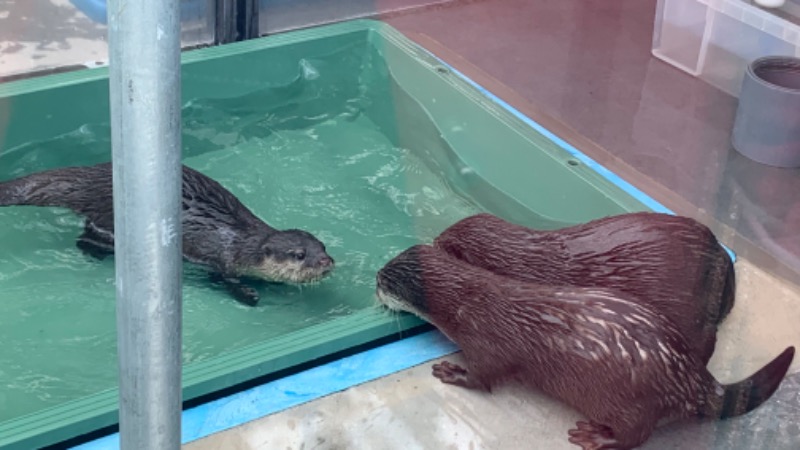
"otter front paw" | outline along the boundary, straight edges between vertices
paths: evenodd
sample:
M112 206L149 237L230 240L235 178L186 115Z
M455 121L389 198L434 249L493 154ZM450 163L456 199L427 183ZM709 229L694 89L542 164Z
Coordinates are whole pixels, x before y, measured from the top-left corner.
M217 282L222 282L228 291L238 302L251 307L257 306L260 298L256 289L243 283L239 278L233 277L226 277L220 274L212 273L211 276L212 281Z
M253 307L257 306L260 299L258 293L256 289L252 287L240 284L233 289L232 290L233 295L236 300L248 306Z
M81 252L89 257L102 261L102 260L114 253L110 251L93 243L83 239L78 239L76 242L76 246Z
M452 384L464 387L472 387L473 384L469 378L467 370L456 364L451 363L447 361L443 361L442 363L432 365L432 375L447 384Z
M592 421L587 422L580 421L576 423L577 429L572 429L568 431L570 437L569 442L580 446L585 450L592 450L615 449L620 448L618 442L614 437L613 431L608 427Z

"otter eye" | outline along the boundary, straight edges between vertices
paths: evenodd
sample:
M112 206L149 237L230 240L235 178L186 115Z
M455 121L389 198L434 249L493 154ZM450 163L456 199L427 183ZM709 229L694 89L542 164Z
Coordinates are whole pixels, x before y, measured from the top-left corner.
M300 249L302 250L295 250L290 252L290 254L294 259L298 260L302 260L304 259L306 255L305 250Z

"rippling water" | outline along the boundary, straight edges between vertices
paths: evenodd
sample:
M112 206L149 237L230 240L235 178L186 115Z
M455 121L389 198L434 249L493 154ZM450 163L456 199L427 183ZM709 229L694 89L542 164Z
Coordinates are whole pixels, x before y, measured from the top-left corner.
M259 284L262 301L257 308L248 308L233 301L221 287L210 284L204 270L186 263L184 274L184 362L197 361L374 305L374 274L386 261L405 248L421 241L428 241L454 221L479 210L472 201L456 193L442 176L447 170L426 155L441 149L401 148L384 131L391 117L376 117L373 110L378 95L387 95L387 81L369 86L354 79L348 84L333 76L326 78L331 64L364 64L350 48L344 54L299 63L297 80L285 86L269 87L238 99L192 99L184 107L184 163L218 180L268 223L277 228L303 228L320 237L338 263L334 275L320 284L305 287ZM0 421L116 386L114 287L113 259L98 261L85 256L74 245L83 221L71 212L54 208L0 207L0 355ZM66 135L5 150L0 158L0 179L8 179L32 172L72 164L89 164L109 160L110 145L108 124L88 124Z
M279 85L268 85L237 98L194 98L183 106L183 162L218 180L257 215L276 228L304 228L322 240L338 264L331 277L313 286L258 285L262 300L256 309L238 304L222 288L209 282L206 271L187 263L184 272L184 362L195 362L373 306L375 273L388 260L412 244L431 241L443 228L482 209L474 198L491 199L493 209L512 212L519 221L550 228L555 225L505 198L461 162L421 106L400 88L375 54L364 54L362 45L353 45L323 57L299 60L295 80ZM0 421L117 386L113 258L99 261L83 255L74 245L82 229L82 219L68 211L54 208L8 207L0 210ZM65 165L98 163L110 159L109 124L91 123L64 135L4 150L0 155L0 181Z

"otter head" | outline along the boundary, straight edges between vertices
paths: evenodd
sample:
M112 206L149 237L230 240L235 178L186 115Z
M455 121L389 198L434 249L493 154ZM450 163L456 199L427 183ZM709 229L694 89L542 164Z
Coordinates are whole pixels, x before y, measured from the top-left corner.
M291 229L276 232L267 237L261 245L260 252L261 261L249 270L251 275L271 281L295 283L308 283L317 281L328 275L334 268L335 262L326 252L325 245L310 233L301 230Z
M383 305L392 310L399 310L409 312L419 316L425 319L428 311L425 293L425 275L421 259L429 252L436 251L429 246L421 245L415 245L404 251L391 260L377 273L376 282L377 286L376 291L377 298Z

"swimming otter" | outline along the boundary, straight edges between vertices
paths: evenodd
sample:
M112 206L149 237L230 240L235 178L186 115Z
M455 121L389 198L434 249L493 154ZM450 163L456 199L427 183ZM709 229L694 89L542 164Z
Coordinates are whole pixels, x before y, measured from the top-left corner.
M735 293L735 272L731 258L707 227L691 218L658 213L640 212L602 218L579 225L551 231L540 231L511 223L489 214L479 214L463 219L442 232L434 241L434 246L462 260L498 274L536 283L564 286L603 287L615 289L657 308L677 325L704 363L709 361L715 349L717 326L733 308Z
M548 286L507 278L468 264L428 245L416 245L399 254L378 272L376 293L380 302L390 309L410 312L432 323L462 349L467 369L448 362L433 365L433 374L443 382L468 388L487 389L506 379L517 378L526 385L540 389L574 407L588 418L569 431L570 441L588 450L605 448L630 449L644 443L660 421L688 418L725 418L743 414L759 406L775 392L792 362L795 347L790 347L749 378L734 384L722 385L714 378L687 344L679 329L665 316L647 304L630 300L622 293L610 289Z
M306 283L321 279L333 270L335 262L327 253L324 244L308 232L296 229L276 230L258 218L231 193L216 181L188 167L182 166L182 230L183 257L188 261L209 267L213 279L221 281L238 301L251 306L257 305L259 298L255 289L242 283L241 277L251 277L277 282ZM89 255L100 258L114 251L114 228L112 182L112 166L109 162L90 166L68 167L45 171L0 183L0 206L27 205L68 208L86 217L84 230L77 240L77 246Z

